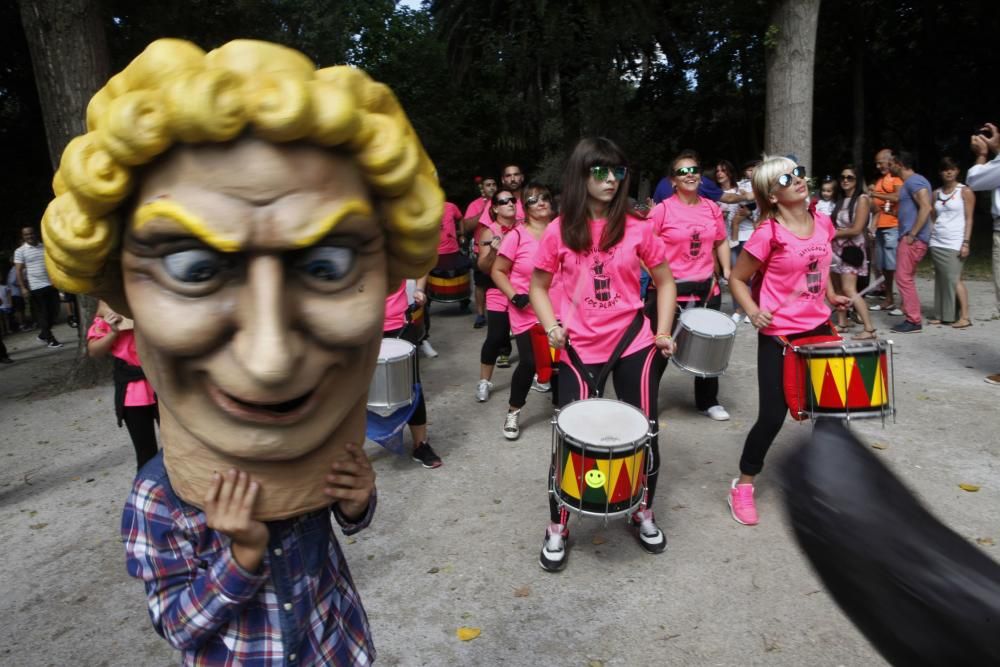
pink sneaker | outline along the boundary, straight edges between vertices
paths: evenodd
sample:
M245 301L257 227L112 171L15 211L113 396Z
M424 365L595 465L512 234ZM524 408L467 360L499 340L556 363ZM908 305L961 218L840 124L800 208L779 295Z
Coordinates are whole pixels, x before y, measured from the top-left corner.
M728 501L734 521L746 525L756 525L758 522L758 516L753 496L754 492L754 488L752 484L737 484L738 478L732 480L732 482L728 497Z

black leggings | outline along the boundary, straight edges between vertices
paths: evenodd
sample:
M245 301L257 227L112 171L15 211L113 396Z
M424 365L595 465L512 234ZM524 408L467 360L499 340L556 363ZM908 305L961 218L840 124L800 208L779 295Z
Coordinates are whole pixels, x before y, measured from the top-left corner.
M758 376L758 418L746 438L740 461L740 470L742 474L755 476L761 472L766 454L783 425L788 409L784 394L783 377L785 345L775 337L759 333L758 338L757 364ZM802 334L788 336L792 340L802 337L834 334L828 323Z
M426 404L425 399L426 389L421 383L421 390L416 407L413 414L407 423L411 426L424 426L427 422ZM409 327L404 325L404 327L388 331L383 331L383 338L400 338L409 342L414 345L419 345L420 340L415 334L416 332L413 327ZM419 358L419 351L415 356L415 368L416 382L420 383Z
M655 434L651 440L652 466L647 478L646 506L651 509L656 487L660 463L660 454L658 442L658 400L659 382L666 365L666 360L653 345L620 359L611 374L617 398L642 410L653 424ZM582 373L569 362L568 356L564 353L560 362L558 375L559 393L558 406L563 407L574 401L589 398L589 392ZM560 510L554 496L549 494L550 518L553 523L560 523ZM597 375L604 364L586 364L586 369ZM554 460L551 465L549 479L554 475L555 464ZM596 388L604 396L604 385Z
M481 363L487 365L495 364L498 356L502 354L509 357L511 351L509 314L505 311L503 312L487 310L486 314L487 320L487 335L481 349Z
M694 384L696 408L703 412L718 404L719 377L704 378L694 377ZM654 334L658 333L655 330L657 318L656 288L648 290L645 310ZM707 307L714 310L721 310L721 292L708 300ZM676 327L683 309L687 302L678 302L674 322Z
M135 451L137 462L137 470L141 469L143 465L157 454L158 448L155 431L156 411L156 405L148 405L146 406L126 406L123 411L123 420L129 433Z
M512 375L510 392L509 405L515 408L520 408L524 406L529 392L536 369L532 340L530 329L514 336L518 351L518 364Z

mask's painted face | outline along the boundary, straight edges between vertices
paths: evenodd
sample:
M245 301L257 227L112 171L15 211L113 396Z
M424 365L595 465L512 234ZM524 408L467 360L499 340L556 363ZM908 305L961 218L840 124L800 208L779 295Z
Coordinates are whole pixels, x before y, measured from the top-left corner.
M196 471L171 457L172 446L204 452L208 462L217 454L224 464L241 466L243 461L288 462L330 445L345 422L361 423L361 434L348 434L352 442L361 443L366 393L379 348L386 291L386 261L383 232L360 172L351 158L305 144L274 145L252 138L227 145L179 146L145 171L123 241L122 266L126 297L135 320L137 346L144 370L160 399L165 454L173 483L175 469L201 477L213 470ZM269 490L267 477L262 482L262 501ZM322 478L329 461L317 469Z

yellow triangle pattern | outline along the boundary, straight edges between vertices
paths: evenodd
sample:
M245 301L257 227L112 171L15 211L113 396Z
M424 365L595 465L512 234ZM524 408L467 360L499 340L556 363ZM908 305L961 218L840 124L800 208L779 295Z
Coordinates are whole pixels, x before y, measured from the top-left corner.
M572 456L566 456L566 461L564 467L562 479L560 485L561 490L573 498L577 499L581 498L577 475L573 462Z
M874 385L871 392L871 405L876 407L884 405L887 402L885 380L882 371L881 363L879 363L876 369L874 381Z
M617 481L621 473L621 471L626 459L622 458L612 460L611 475L608 476L606 486L606 492L610 498L614 491L617 485Z

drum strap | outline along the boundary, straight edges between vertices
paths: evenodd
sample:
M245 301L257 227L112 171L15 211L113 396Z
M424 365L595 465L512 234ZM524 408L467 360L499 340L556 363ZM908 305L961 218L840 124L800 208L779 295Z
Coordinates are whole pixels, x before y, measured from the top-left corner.
M623 353L639 332L645 321L643 310L639 308L629 326L618 342L607 362L602 366L596 376L582 361L575 350L568 343L565 349L570 358L572 364L581 372L581 376L588 385L589 395L593 397L600 397L600 392L598 388L603 386L609 374L617 364Z

